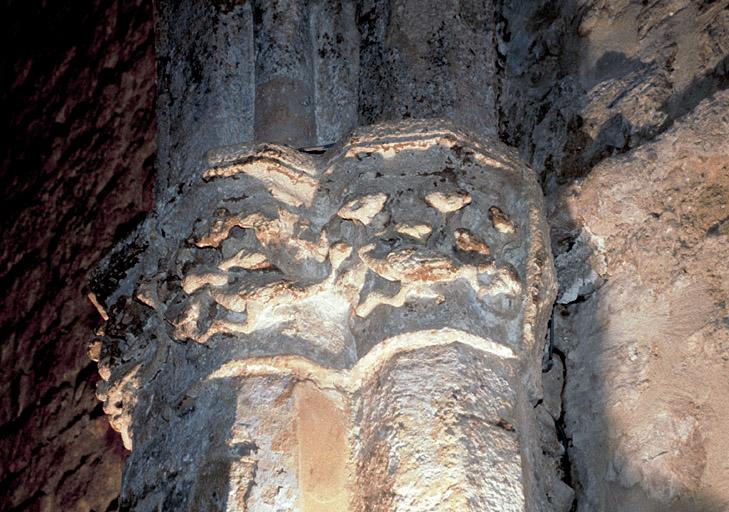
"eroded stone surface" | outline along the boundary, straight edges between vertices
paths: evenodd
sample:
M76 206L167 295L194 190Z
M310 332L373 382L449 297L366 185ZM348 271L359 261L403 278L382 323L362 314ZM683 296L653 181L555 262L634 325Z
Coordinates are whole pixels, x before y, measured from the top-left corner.
M729 94L722 92L701 103L691 114L653 142L623 156L606 160L586 179L562 190L554 209L553 239L558 254L556 261L561 278L556 341L567 354L567 378L565 390L566 430L571 442L571 458L578 487L578 510L653 511L723 511L729 505L727 454L729 417L724 398L729 391L729 332L727 303L729 278L727 224L729 213Z
M633 150L671 128L674 122L689 113L705 98L726 87L729 82L729 1L693 2L666 0L647 2L636 0L582 0L558 3L547 0L528 1L504 1L498 14L498 51L502 68L500 98L500 132L504 141L518 148L527 162L548 181L564 181L586 175L604 158Z
M702 450L687 427L684 440L677 425L700 425L693 432L727 431L725 425L695 412L693 398L659 411L657 406L681 388L684 396L705 396L706 389L718 386L709 372L684 381L692 365L714 368L719 358L713 350L682 355L696 321L684 317L705 318L718 289L706 292L703 271L721 273L726 265L707 243L709 226L696 227L700 217L712 218L715 233L721 232L721 206L726 201L716 183L720 179L705 172L716 159L726 159L724 142L729 136L726 119L720 115L724 99L711 109L701 102L715 99L729 84L729 1L706 2L615 0L583 0L559 3L541 0L532 2L503 2L499 11L498 50L503 70L500 93L500 133L544 179L545 195L557 203L549 212L560 289L556 311L558 344L567 354L565 418L579 439L571 450L569 432L561 439L569 451L565 466L576 489L576 501L584 511L684 510L688 512L729 509L729 488L713 481L727 478L717 465L701 469ZM664 347L663 357L644 356L648 337ZM619 425L612 420L614 406L601 401L624 399ZM659 447L668 436L674 440L676 458L667 457ZM605 462L620 451L617 469L606 476ZM699 336L699 346L710 346L724 335L718 328L716 338ZM707 457L728 451L721 443L707 445ZM666 285L682 276L686 281L676 288ZM586 175L571 187L556 186ZM663 390L641 398L647 387ZM664 414L676 420L675 426L666 425ZM722 398L710 398L706 404L722 404ZM650 454L636 448L639 443L650 448ZM621 264L626 257L634 268ZM652 374L640 374L644 365ZM707 146L699 142L704 132Z
M224 489L225 473L205 496L225 509L267 510L267 506L311 510L478 510L552 510L545 497L556 484L538 473L542 465L531 401L540 398L542 338L554 289L540 194L530 170L493 139L474 139L445 122L431 120L374 126L356 131L351 138L317 158L272 145L230 147L212 152L204 179L178 200L181 212L150 219L130 247L149 237L163 237L167 242L148 246L121 289L104 299L111 308L99 364L110 376L99 392L132 453L122 494L127 503L143 511L169 501L184 509L199 499L186 482L200 482L204 471L236 471L235 489ZM230 438L233 425L245 426L246 464L235 463ZM497 230L488 211L496 207L515 229ZM220 422L210 442L197 440L217 415ZM143 484L152 473L168 480L151 490ZM328 436L343 449L329 448ZM327 477L315 478L309 472L325 472Z

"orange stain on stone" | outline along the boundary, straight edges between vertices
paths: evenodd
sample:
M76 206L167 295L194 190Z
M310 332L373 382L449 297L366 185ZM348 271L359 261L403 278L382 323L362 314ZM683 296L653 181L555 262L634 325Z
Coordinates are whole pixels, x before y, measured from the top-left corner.
M349 482L350 478L349 466L348 425L347 413L312 383L303 382L296 385L295 391L297 416L297 435L299 478L301 509L305 512L343 512L349 510L350 496Z

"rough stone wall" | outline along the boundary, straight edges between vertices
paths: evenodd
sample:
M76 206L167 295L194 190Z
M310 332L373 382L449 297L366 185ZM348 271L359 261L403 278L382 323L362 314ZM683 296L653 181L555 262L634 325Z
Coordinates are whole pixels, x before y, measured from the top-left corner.
M0 180L2 195L0 274L2 294L0 314L0 510L29 510L100 511L114 509L125 453L94 395L98 372L86 353L89 335L98 325L98 314L85 297L87 271L150 207L153 175L155 71L151 3L101 0L77 2L5 2L2 9L2 110L5 123Z
M728 471L725 460L729 414L725 405L727 365L727 232L729 163L726 89L729 85L729 2L630 1L502 2L499 33L501 66L500 127L502 138L517 147L541 175L546 190L560 290L555 311L554 367L547 375L557 394L564 384L560 424L567 453L563 467L576 492L578 511L708 511L729 509Z
M551 207L554 238L561 248L557 258L561 290L556 311L557 347L566 353L565 430L568 435L580 511L600 510L661 512L666 511L725 511L729 505L729 467L725 458L729 450L729 411L725 405L729 387L729 189L729 94L724 90L707 99L654 140L620 156L603 160L585 179L560 190Z
M675 0L642 1L636 0L571 0L564 2L540 0L533 2L503 2L499 8L499 49L501 80L499 111L500 133L505 142L517 147L538 172L562 181L585 175L604 158L634 149L670 128L675 120L689 113L700 101L729 85L728 43L729 39L729 12L726 1L694 2Z

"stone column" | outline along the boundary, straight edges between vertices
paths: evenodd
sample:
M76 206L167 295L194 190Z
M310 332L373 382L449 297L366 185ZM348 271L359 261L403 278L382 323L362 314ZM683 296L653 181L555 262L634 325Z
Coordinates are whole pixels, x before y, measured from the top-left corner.
M260 0L254 3L256 52L255 135L258 140L285 143L295 147L314 144L316 131L314 112L314 87L311 42L309 35L309 23L308 0Z
M132 510L270 510L335 511L552 510L543 497L533 404L539 396L543 337L555 289L540 190L530 170L507 148L468 121L463 132L456 115L465 104L460 93L448 93L460 107L424 109L420 120L397 120L359 128L326 151L309 152L266 141L212 148L204 160L190 160L184 186L160 192L157 212L103 262L92 283L107 321L93 350L105 381L98 390L108 415L132 452L125 471L121 505ZM436 72L418 59L410 63L403 52L404 68L423 88L431 71L446 85L452 66ZM266 105L281 105L283 89L272 88ZM243 8L237 5L216 12L223 18ZM398 117L394 110L382 109L384 118ZM169 134L190 128L168 126ZM273 115L272 127L286 118ZM327 112L314 108L314 120Z
M496 62L494 4L493 0L363 0L359 5L358 19L362 42L360 52L360 92L360 121L364 124L385 120L397 120L407 118L449 118L479 135L497 135L496 100Z

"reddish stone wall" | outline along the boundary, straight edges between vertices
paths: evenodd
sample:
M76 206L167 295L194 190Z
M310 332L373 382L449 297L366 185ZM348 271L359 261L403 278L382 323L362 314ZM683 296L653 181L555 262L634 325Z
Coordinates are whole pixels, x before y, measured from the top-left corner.
M0 510L32 510L95 511L114 510L125 453L117 434L111 431L95 396L96 366L88 358L85 350L99 317L85 297L87 271L151 206L153 184L155 68L151 2L99 0L47 2L25 0L4 2L0 34L3 40L1 105L7 125L1 151L0 187L3 213L0 217L0 498Z

